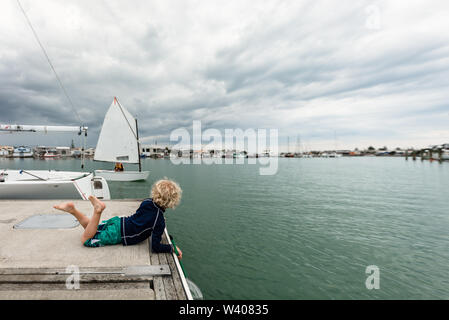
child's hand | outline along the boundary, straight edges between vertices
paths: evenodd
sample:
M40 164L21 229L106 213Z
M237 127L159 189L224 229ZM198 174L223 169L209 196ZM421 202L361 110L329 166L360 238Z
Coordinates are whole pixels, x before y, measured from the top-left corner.
M178 259L181 260L182 258L182 252L178 246L176 246L178 253Z

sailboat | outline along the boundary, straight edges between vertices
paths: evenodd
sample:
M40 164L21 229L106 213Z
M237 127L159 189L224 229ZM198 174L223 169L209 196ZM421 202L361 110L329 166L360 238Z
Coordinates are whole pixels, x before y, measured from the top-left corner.
M139 141L137 121L120 103L115 96L114 99L105 116L97 144L94 157L94 161L101 161L115 163L123 163L138 164L140 170L136 171L95 170L95 175L100 176L110 181L133 181L146 180L149 175L149 171L142 171L141 167L140 146Z
M80 199L87 200L90 195L93 195L100 199L109 200L110 196L108 185L105 179L101 177L94 177L93 172L80 172L49 170L20 170L0 169L0 199ZM0 132L7 132L11 133L20 132L76 132L87 135L87 127L67 126L50 126L18 125L0 124Z
M328 154L328 158L341 158L342 156L342 154L338 153L337 150L337 138L336 131L334 131L335 150L332 152Z

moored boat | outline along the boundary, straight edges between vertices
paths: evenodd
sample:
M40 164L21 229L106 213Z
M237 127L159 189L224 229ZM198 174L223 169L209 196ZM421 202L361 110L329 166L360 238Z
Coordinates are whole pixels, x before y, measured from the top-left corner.
M99 137L94 157L94 161L100 161L114 163L126 163L139 165L139 171L95 170L95 175L103 177L108 180L113 181L131 181L146 180L149 175L149 171L141 171L141 165L140 148L138 132L137 121L119 102L115 96L114 99L106 114Z
M12 157L17 158L29 158L33 157L33 153L31 148L30 147L20 146L15 148L14 147L14 151Z
M90 195L106 200L110 200L110 194L107 182L103 177L94 177L93 173L89 172L55 171L57 170L20 170L0 169L0 199L80 199L87 200ZM23 125L8 125L0 124L0 131L13 132L73 132L84 133L85 138L87 134L87 127L79 126L74 127L66 126L45 126Z
M106 180L100 177L94 177L93 173L85 172L76 172L47 170L13 170L5 169L0 172L0 199L80 199L87 200L90 195L94 195L98 198L108 200L110 199L110 193Z

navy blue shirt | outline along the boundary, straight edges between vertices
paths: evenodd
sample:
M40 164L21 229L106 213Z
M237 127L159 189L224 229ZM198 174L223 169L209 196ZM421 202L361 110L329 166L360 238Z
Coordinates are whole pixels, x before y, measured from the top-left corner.
M141 242L147 239L151 236L152 250L157 253L171 253L173 250L173 246L166 244L161 244L162 236L165 229L165 219L163 214L165 210L159 207L150 199L145 199L134 214L128 217L122 217L120 222L121 224L121 236L123 245L133 245Z

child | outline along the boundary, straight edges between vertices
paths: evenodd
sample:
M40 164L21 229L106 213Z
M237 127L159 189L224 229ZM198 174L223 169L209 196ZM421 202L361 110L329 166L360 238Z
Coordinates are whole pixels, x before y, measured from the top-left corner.
M124 171L124 168L122 163L119 162L115 164L114 171L116 172L120 172Z
M171 253L174 249L172 245L161 244L162 235L165 229L165 219L163 214L167 208L175 208L180 202L182 191L178 184L170 180L164 179L156 182L151 189L151 198L144 200L134 214L128 217L114 217L99 224L102 212L106 208L105 204L93 196L89 197L94 209L91 219L77 210L72 202L63 203L59 205L55 205L53 208L67 212L73 215L85 229L81 239L82 243L88 247L97 247L116 244L131 245L139 243L143 241L151 236L152 250L157 253ZM178 259L182 258L182 251L177 247L178 253Z

